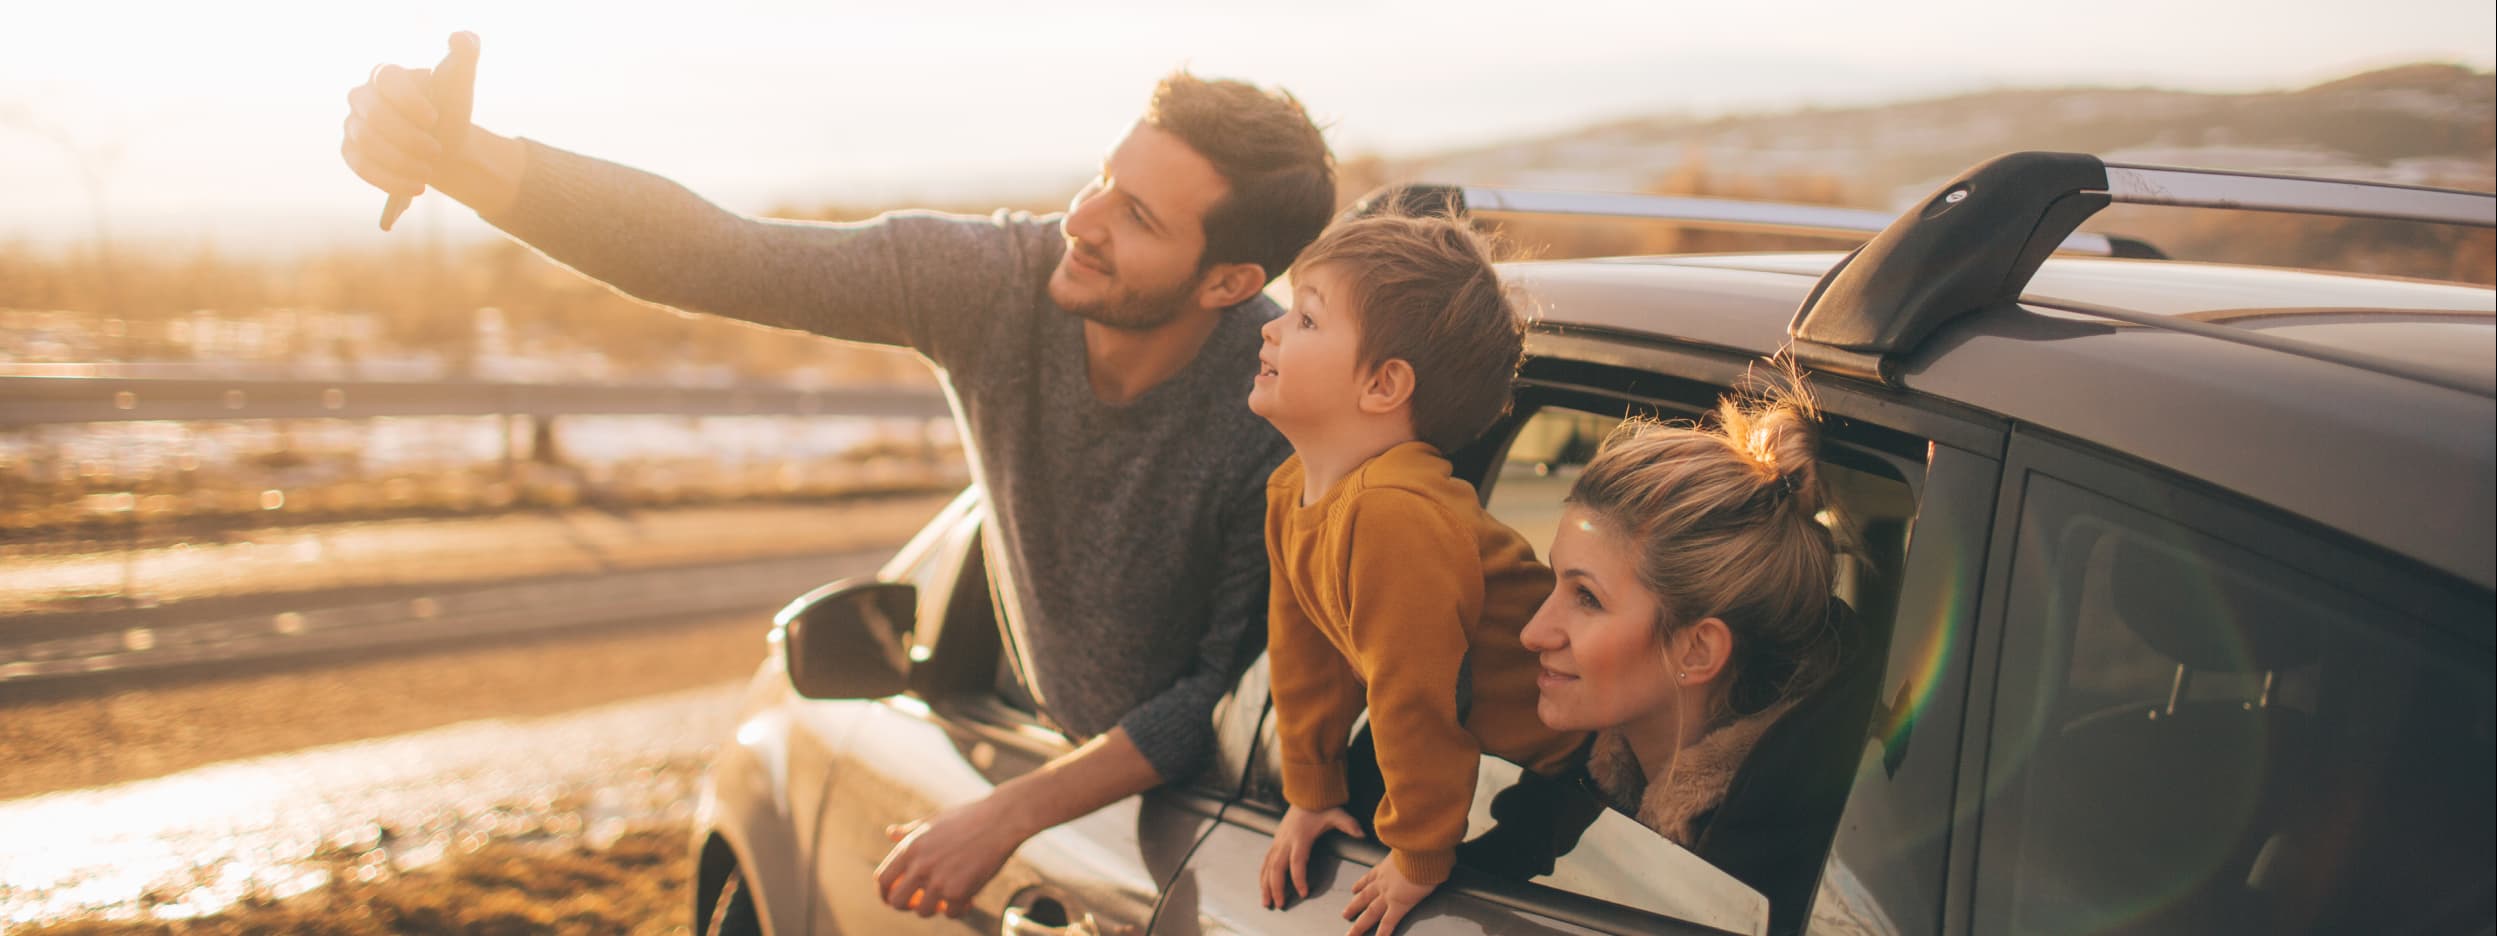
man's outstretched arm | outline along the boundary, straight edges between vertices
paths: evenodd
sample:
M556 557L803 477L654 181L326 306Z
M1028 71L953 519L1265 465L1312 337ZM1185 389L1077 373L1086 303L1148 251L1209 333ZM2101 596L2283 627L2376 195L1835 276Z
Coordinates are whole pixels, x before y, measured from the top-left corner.
M876 870L879 892L889 906L927 916L940 912L957 916L1022 843L1037 834L1159 785L1162 778L1122 729L1114 728L1035 770L1000 785L983 798L886 831L897 843Z
M435 121L473 92L463 85L437 87L430 71L382 66L351 93L341 155L358 176L393 196L419 194L430 187L475 209L481 217L557 261L646 302L859 341L911 347L950 369L978 365L971 357L1003 309L1027 307L1032 287L1055 259L1042 250L1056 239L1005 219L897 213L870 222L835 224L765 220L730 212L659 176L466 124L438 128Z

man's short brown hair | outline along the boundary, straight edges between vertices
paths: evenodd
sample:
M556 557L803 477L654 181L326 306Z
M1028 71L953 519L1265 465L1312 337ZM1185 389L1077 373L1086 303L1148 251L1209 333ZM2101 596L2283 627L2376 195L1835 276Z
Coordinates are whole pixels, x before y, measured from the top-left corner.
M1241 81L1201 79L1183 70L1167 76L1156 86L1143 123L1173 134L1212 163L1231 189L1207 214L1202 224L1206 241L1199 270L1221 263L1258 263L1270 280L1287 270L1301 250L1323 230L1336 205L1332 157L1322 135L1295 97L1284 91L1269 92Z
M1296 268L1333 267L1346 285L1360 331L1359 360L1365 369L1395 358L1408 362L1415 374L1411 411L1415 436L1449 454L1478 437L1508 409L1513 381L1523 354L1525 323L1492 265L1492 248L1485 238L1463 223L1442 218L1390 216L1345 220L1326 230L1302 255Z

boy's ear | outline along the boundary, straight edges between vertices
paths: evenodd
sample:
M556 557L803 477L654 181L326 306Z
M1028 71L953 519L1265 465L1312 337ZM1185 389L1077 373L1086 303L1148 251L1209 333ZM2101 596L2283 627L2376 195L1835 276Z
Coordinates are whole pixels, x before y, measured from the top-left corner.
M1267 280L1263 267L1256 263L1236 262L1216 265L1207 270L1198 288L1197 299L1201 306L1208 309L1226 309L1249 300L1262 290Z
M1374 367L1363 387L1359 403L1362 411L1371 414L1391 413L1408 406L1415 388L1415 374L1411 364L1402 358L1391 358Z

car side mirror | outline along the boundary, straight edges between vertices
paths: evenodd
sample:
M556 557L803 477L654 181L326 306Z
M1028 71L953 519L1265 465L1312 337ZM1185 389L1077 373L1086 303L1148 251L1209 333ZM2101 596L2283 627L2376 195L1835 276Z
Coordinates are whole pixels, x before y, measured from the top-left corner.
M867 699L896 695L907 690L917 598L916 586L901 583L846 580L822 586L793 601L774 618L781 630L785 668L793 686L801 696L813 699Z

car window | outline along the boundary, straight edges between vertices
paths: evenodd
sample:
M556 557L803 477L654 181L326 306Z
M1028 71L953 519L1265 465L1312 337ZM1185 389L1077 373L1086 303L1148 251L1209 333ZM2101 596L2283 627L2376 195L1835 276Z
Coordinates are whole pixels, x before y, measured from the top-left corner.
M931 701L990 704L1009 720L1039 721L1031 696L1024 688L998 621L997 587L990 574L987 509L979 487L968 489L915 536L883 571L884 577L913 584L917 589L916 617L912 635L912 691Z
M2127 503L2055 476L2031 473L2023 495L2007 602L2001 695L1990 754L1977 929L2034 932L2453 932L2485 929L2497 890L2492 881L2492 682L2488 647L2467 645L2380 600L2337 586L2332 570L2294 567L2277 558L2305 534L2253 524L2224 536Z
M1707 833L1692 843L1694 851L1769 898L1777 928L1798 928L1810 904L1867 738L1902 592L1908 543L1927 467L1925 460L1900 454L1920 448L1888 435L1869 445L1883 430L1834 420L1822 439L1818 470L1830 507L1817 518L1831 529L1841 548L1832 594L1853 610L1843 636L1839 670L1825 687L1798 703L1754 752ZM1492 480L1486 508L1546 550L1569 489L1609 433L1628 415L1687 420L1700 415L1685 402L1622 400L1587 394L1554 395L1527 412ZM1774 836L1779 844L1765 847L1744 840Z
M1016 665L1020 653L999 652L993 671L991 687L998 701L1008 709L1026 716L1036 722L1042 721L1038 704L1024 681L1026 671ZM979 617L1003 641L1007 632L998 626L994 610L999 593L993 581L988 581L988 588L984 591Z
M1899 602L1902 565L1925 464L1887 449L1865 446L1836 433L1824 440L1822 473L1833 507L1823 518L1847 545L1833 592L1855 610L1857 636L1848 653L1866 696L1889 653L1890 627ZM1569 489L1607 435L1627 415L1694 418L1699 411L1668 401L1628 400L1597 394L1571 392L1521 400L1504 455L1491 463L1486 507L1495 517L1519 530L1541 554L1548 549ZM1851 771L1863 751L1870 705L1834 700L1795 709L1821 721L1781 728L1777 744L1764 743L1760 754L1811 778L1792 782L1759 776L1782 771L1757 770L1741 808L1757 816L1810 815L1805 835L1782 834L1796 851L1760 857L1763 850L1719 842L1721 854L1749 853L1742 866L1798 883L1783 893L1782 918L1798 918L1810 898L1811 872L1785 873L1796 867L1817 870L1826 855ZM1768 896L1701 860L1708 875L1622 877L1607 868L1659 867L1650 852L1694 856L1624 815L1606 812L1574 850L1565 848L1550 870L1515 876L1639 909L1685 919L1702 919ZM1279 811L1282 803L1270 728L1246 788L1250 798ZM1484 787L1474 806L1478 819L1489 814L1499 787ZM1478 868L1490 850L1476 848L1466 857ZM1485 832L1479 820L1468 828L1472 836Z
M948 622L946 612L967 565L975 564L974 552L979 535L982 511L977 508L974 494L968 492L943 511L896 555L900 568L888 571L887 577L916 586L917 604L912 637L912 659L924 660L934 651Z

